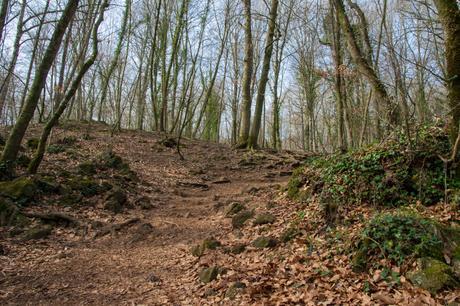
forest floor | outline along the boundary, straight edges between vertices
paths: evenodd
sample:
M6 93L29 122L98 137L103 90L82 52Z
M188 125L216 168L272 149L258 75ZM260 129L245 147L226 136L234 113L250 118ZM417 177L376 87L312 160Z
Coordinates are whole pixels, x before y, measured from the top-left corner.
M54 139L72 136L79 138L73 153L48 154L40 171L49 172L58 169L73 169L81 162L95 157L111 146L114 152L125 160L140 179L135 192L128 195L133 206L118 214L103 210L104 198L93 197L90 203L68 206L50 200L46 205L29 205L26 210L36 212L60 211L81 220L95 220L109 224L121 224L128 220L136 220L133 225L111 230L109 234L100 236L90 227L84 231L70 227L55 227L48 238L26 241L13 237L2 239L1 244L3 254L0 258L0 304L37 305L73 305L78 304L101 305L279 305L336 305L340 304L367 305L391 304L418 305L436 305L456 301L460 295L459 291L445 292L434 298L427 292L414 287L402 277L395 283L389 282L381 276L382 271L376 271L371 275L353 272L345 249L350 246L372 209L363 206L343 217L354 221L350 227L327 228L321 220L318 203L310 203L303 206L285 199L283 186L288 182L291 172L305 156L301 153L235 150L226 145L184 139L182 150L185 160L181 160L175 150L160 143L165 136L155 133L123 131L110 138L109 127L98 123L89 128L83 125L69 125L55 130ZM260 225L254 225L254 217L238 229L227 216L228 208L237 201L256 214L268 214L274 218ZM221 243L216 249L207 249L197 258L190 250L211 237ZM200 281L199 273L207 267L216 267L216 279L206 284ZM429 212L447 218L452 215L442 204L429 208ZM283 239L269 240L274 237L281 237L294 225L298 231L294 240ZM260 236L269 238L268 248L255 247L253 241ZM146 199L151 205L137 205ZM89 132L89 141L80 137ZM39 131L39 126L29 132ZM236 251L243 244L246 248Z

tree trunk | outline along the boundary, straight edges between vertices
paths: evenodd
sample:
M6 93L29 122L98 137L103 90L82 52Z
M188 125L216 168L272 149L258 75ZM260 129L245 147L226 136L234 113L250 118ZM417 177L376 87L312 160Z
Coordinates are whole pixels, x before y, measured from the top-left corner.
M456 0L434 0L444 32L445 38L446 65L448 97L450 110L450 132L452 141L455 141L459 132L460 116L460 9Z
M15 161L23 138L31 120L32 119L43 88L45 84L48 73L58 53L62 40L67 28L74 16L77 10L79 0L70 0L67 4L57 25L46 50L43 58L35 74L35 77L28 97L25 102L23 109L16 123L13 128L5 146L1 160L1 162L9 164Z
M254 54L253 48L251 12L251 0L243 0L244 7L245 23L244 31L245 33L245 53L243 73L242 88L242 112L241 114L242 124L240 132L240 138L239 142L238 147L246 147L248 143L249 139L251 112L252 99L251 90L251 85L253 70L253 58Z
M263 108L265 100L265 94L270 68L271 58L273 50L274 35L275 33L278 8L279 0L272 0L269 17L268 29L264 54L262 70L258 88L255 111L251 133L249 140L248 147L252 148L257 147L258 143L258 138L261 125L262 116Z

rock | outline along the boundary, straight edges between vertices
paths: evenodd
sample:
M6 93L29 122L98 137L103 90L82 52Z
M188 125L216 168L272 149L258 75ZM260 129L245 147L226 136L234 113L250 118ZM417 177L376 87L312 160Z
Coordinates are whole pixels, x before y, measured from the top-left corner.
M83 162L78 165L78 173L83 175L90 176L96 174L97 172L95 164L93 162L87 161L88 162Z
M54 144L50 144L47 149L47 153L52 154L56 154L61 153L66 151L66 147L64 145Z
M25 224L27 220L20 212L18 208L16 206L10 199L6 198L0 196L0 226L8 226Z
M415 285L429 291L433 294L438 292L443 289L448 288L458 287L460 284L454 277L453 273L452 268L443 262L429 257L425 257L417 260L418 271L408 272L408 279Z
M216 290L212 288L208 288L204 293L203 296L205 297L209 297L214 296L218 294L218 290L217 292Z
M104 190L97 182L91 179L87 178L73 178L68 181L68 183L69 187L73 190L78 191L84 196L90 197L98 194L102 191Z
M240 243L242 244L237 244L231 247L230 252L230 253L235 254L239 254L243 253L246 249L246 244L244 244Z
M214 238L212 237L204 240L201 244L194 246L191 250L191 254L197 257L201 257L207 249L212 250L214 250L221 246L221 243Z
M240 282L235 282L228 288L225 294L225 298L229 298L230 300L234 300L238 294L239 293L243 291L246 287L246 286L244 283Z
M272 215L268 213L261 213L255 217L255 219L253 222L254 225L258 225L271 224L275 222L275 217Z
M201 282L205 283L209 283L216 279L219 274L220 270L219 267L215 266L211 267L210 267L203 270L199 273L199 278Z
M161 282L161 279L159 277L152 273L150 273L147 277L147 281L152 283L156 283Z
M26 240L34 240L43 239L47 237L51 234L52 230L52 227L50 226L39 226L30 229L25 232L23 239Z
M270 248L275 247L278 243L278 242L275 238L271 237L268 237L262 236L260 237L259 237L255 240L252 243L253 246L257 248Z
M119 213L123 210L127 203L127 197L126 193L122 190L118 188L117 188L107 195L106 200L105 198L106 203L104 207L106 209L115 213Z
M0 194L22 204L23 204L31 200L36 196L37 192L37 186L33 180L29 178L25 177L21 177L11 181L0 182Z
M147 210L154 208L154 204L153 206L152 201L149 197L145 196L143 196L135 200L134 204L142 209Z
M98 164L99 168L104 169L114 169L127 172L130 171L129 166L128 164L124 163L121 157L117 155L111 150L106 150L105 152L101 154L98 158Z
M168 148L172 148L176 147L178 143L177 142L174 138L166 138L159 141L158 140L158 144L162 145Z
M58 183L53 178L46 176L48 177L43 177L37 178L35 182L36 182L37 187L41 192L46 194L55 193L65 193L65 190L63 190L62 186Z
M294 238L298 235L299 235L299 231L297 229L293 227L290 227L285 230L285 232L284 230L280 236L280 240L285 243L288 242Z
M32 150L38 149L37 148L39 143L39 139L35 138L30 138L32 139L28 139L26 143L27 148L31 149Z
M233 202L229 204L227 210L226 208L225 216L227 217L231 217L241 211L246 209L245 205L240 203L241 202Z
M233 228L239 228L243 227L246 221L250 219L254 216L254 211L244 210L236 214L232 217L232 224Z

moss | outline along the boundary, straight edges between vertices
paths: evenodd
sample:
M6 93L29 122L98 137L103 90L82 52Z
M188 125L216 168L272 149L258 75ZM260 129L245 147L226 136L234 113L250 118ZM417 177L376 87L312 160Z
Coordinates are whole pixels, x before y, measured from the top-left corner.
M18 208L13 202L6 198L0 197L0 226L23 226L29 223L28 222L27 218L23 216L20 212Z
M260 236L262 237L259 237L252 242L252 245L257 248L271 248L275 247L278 243L277 239L270 237Z
M249 210L243 210L232 217L232 224L233 228L239 228L243 227L246 221L250 219L254 216L254 212Z
M21 204L27 203L35 197L37 193L37 186L33 180L29 178L25 177L21 177L11 181L0 182L0 194L9 198Z
M78 173L84 175L90 176L96 174L97 172L96 167L94 163L90 161L86 161L88 162L83 162L78 165Z
M39 143L39 139L35 138L30 138L32 139L28 139L26 143L27 148L31 149L32 150L38 149L37 148Z
M67 148L63 145L55 144L50 144L52 145L48 146L47 151L49 154L56 154L60 153L65 152Z
M266 213L261 213L263 214L256 215L255 219L253 222L254 225L260 225L271 224L275 222L276 218L272 214Z
M204 283L209 283L216 279L219 274L220 270L219 267L215 266L211 267L210 267L203 270L199 273L199 279Z
M429 257L421 258L418 262L419 270L417 271L408 273L408 278L413 284L431 292L432 294L436 294L438 292L443 289L448 288L458 287L459 283L453 275L452 269L448 265L443 262Z
M23 239L26 240L34 240L47 238L51 233L52 231L52 227L48 226L38 226L25 231Z
M228 207L226 210L225 215L226 217L230 217L240 212L241 211L246 209L245 205L241 204L243 203L236 202L232 202Z
M221 246L221 243L217 240L215 238L211 237L204 240L201 244L194 246L191 250L192 255L196 256L197 257L201 257L207 249L212 250L214 250Z
M281 233L280 238L281 241L285 243L289 242L290 241L300 234L300 233L298 229L292 226L291 226Z
M80 178L76 177L78 178L73 178L68 181L68 185L72 190L80 192L83 196L94 196L102 192L103 190L99 184L95 181L89 178Z

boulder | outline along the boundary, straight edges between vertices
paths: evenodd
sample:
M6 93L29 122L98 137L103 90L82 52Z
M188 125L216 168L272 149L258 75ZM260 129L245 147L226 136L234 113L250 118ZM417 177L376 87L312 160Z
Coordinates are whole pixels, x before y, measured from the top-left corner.
M0 194L22 204L23 204L31 200L36 196L37 192L37 187L36 183L32 179L25 177L21 177L11 181L0 182Z
M430 293L435 294L441 290L447 288L459 287L459 282L455 279L453 271L451 267L443 262L439 260L428 257L424 257L417 260L417 264L418 270L410 272L407 275L409 280L415 285L429 291Z

